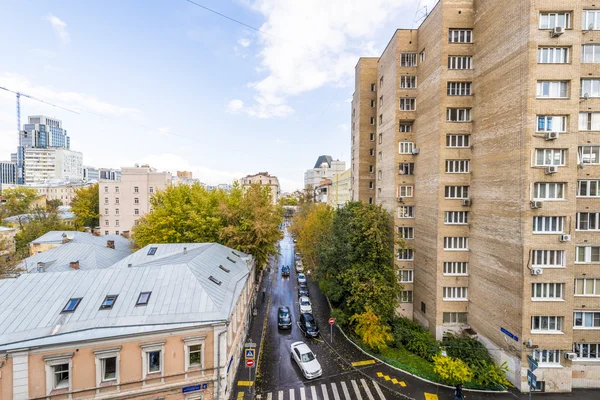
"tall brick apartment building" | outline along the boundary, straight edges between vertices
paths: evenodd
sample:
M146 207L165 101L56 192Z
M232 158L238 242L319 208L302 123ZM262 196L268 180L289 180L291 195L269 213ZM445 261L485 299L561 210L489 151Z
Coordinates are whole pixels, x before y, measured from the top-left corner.
M527 355L533 354L541 366L536 371L539 391L566 391L582 387L600 387L600 2L589 0L441 0L417 30L397 30L380 58L361 58L356 67L356 85L352 106L352 199L381 204L395 215L395 227L412 249L398 250L397 265L404 290L400 296L400 312L428 327L440 339L447 330L467 329L478 336L497 360L507 362L511 382L527 392Z

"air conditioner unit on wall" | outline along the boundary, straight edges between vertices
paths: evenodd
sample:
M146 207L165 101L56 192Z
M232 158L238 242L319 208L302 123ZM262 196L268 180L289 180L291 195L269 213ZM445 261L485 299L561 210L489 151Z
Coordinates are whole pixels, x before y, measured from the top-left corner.
M543 269L541 268L532 268L531 270L531 274L534 275L542 275L543 273Z
M545 174L553 174L558 172L558 166L547 166L545 169Z
M570 360L575 360L577 358L577 354L573 352L566 352L564 355L565 359Z
M571 240L571 235L565 234L564 234L559 237L559 241L564 242L570 242Z
M400 204L401 203L403 202L403 197L398 197L397 200Z
M559 138L559 132L546 132L545 135L545 140L554 140Z
M415 155L419 154L420 152L419 148L413 148L412 150L412 154Z
M466 199L462 199L461 203L463 207L464 206L471 206L472 202L470 198Z
M543 204L541 201L531 201L530 204L532 209L538 209L542 208Z
M550 35L552 37L557 37L563 34L565 30L563 27L559 26L555 27L551 30Z

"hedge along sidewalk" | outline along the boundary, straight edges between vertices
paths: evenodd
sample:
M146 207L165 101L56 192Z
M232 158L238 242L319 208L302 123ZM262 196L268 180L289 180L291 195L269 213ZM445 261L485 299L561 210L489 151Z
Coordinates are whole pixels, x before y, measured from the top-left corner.
M404 369L396 367L388 362L366 350L352 340L344 331L338 323L336 326L346 339L350 343L363 353L373 358L389 367L407 374L425 382L450 389L455 389L455 386L451 386L430 380L420 376L412 373ZM481 393L510 393L506 390L492 390L470 389L463 387L463 391L467 391ZM327 301L331 311L333 309L330 302L328 297L326 296Z

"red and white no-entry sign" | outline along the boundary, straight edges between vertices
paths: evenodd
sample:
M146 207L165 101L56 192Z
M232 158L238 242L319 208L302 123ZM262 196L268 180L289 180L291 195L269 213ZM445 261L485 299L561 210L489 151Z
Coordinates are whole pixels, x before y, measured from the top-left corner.
M329 324L332 325L335 323L335 319L333 318L329 318Z
M246 363L247 367L253 367L254 365L254 360L250 359L245 361L247 362Z

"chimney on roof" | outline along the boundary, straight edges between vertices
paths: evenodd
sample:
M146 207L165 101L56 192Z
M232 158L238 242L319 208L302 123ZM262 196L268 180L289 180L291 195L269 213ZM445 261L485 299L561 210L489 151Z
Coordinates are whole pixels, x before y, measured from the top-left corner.
M37 265L37 272L45 272L45 263L43 262L38 262Z
M75 270L79 270L79 261L71 261L69 266L71 266L69 267Z
M101 232L100 228L99 226L92 228L92 234L95 236L100 236Z
M132 267L132 265L133 264L129 263L127 264L128 268Z
M187 247L183 247L183 254L187 254Z
M121 236L125 238L129 238L129 231L123 231L121 235Z
M71 241L68 237L66 233L63 233L62 236L62 243L65 244Z
M89 227L85 227L84 230L85 233L91 233L92 231L93 230Z
M107 248L115 249L115 241L113 240L107 240Z

